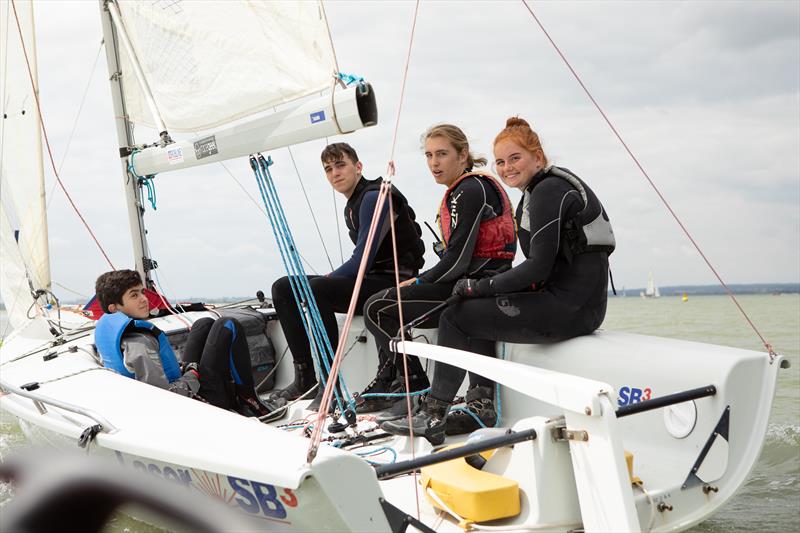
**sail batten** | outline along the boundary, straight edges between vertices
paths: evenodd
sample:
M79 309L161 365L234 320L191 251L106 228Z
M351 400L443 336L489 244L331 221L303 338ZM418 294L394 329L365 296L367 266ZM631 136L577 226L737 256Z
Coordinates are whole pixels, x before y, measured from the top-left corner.
M118 6L132 47L162 118L169 131L196 131L217 127L305 96L330 88L333 82L334 58L327 27L318 2L184 1L173 2L119 2ZM126 108L131 122L155 127L145 94L135 76L130 58L123 54L121 58Z

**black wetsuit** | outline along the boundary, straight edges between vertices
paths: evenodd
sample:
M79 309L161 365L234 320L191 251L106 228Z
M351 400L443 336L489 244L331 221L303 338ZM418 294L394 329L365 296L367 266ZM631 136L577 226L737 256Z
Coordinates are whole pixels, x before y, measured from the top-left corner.
M473 256L481 222L494 218L503 211L502 201L492 186L484 180L474 176L463 179L451 193L448 205L452 226L448 245L440 261L435 266L419 275L418 284L406 286L401 289L401 295L404 323L408 322L422 315L443 302L450 296L455 282L464 277L478 278L509 267L512 261L508 259L482 258ZM389 341L397 335L400 328L396 289L392 287L378 292L367 301L364 307L365 324L376 340L380 360L378 378L390 379L403 370L401 357L393 365L386 362L390 360ZM408 359L410 375L420 376L424 371L418 359L411 355ZM419 326L419 328L435 328L440 314L435 313ZM485 384L483 378L474 376L478 384Z
M496 295L491 297L467 298L445 310L440 317L438 344L491 356L495 356L495 341L522 343L552 342L590 333L599 327L604 319L607 300L608 252L592 252L573 255L565 253L564 226L585 206L577 189L564 179L552 176L542 169L526 189L516 211L519 241L526 260L515 268L479 282L479 293ZM437 363L431 395L442 401L452 401L464 377L465 370ZM603 208L594 193L581 181L586 192L590 210L599 214Z
M379 192L381 178L372 181L362 177L345 205L344 214L350 237L355 247L352 256L341 266L326 276L309 276L309 282L331 345L335 351L338 344L338 326L335 316L336 312L342 313L347 312L353 292L359 265L365 250L367 235ZM395 284L394 261L388 217L389 209L387 200L382 211L382 218L377 228L355 310L360 312L368 297L379 291ZM295 363L313 374L313 369L310 346L299 310L294 298L288 276L276 280L272 287L272 299ZM398 261L401 281L415 276L424 263L424 244L421 239L421 230L415 219L415 214L403 196L397 189L393 189L392 197L398 252Z
M249 349L245 330L237 319L225 317L215 320L206 316L194 322L182 355L182 362L187 363L198 363L200 387L199 394L211 404L225 408L234 407L235 388L239 387L255 395L255 387Z

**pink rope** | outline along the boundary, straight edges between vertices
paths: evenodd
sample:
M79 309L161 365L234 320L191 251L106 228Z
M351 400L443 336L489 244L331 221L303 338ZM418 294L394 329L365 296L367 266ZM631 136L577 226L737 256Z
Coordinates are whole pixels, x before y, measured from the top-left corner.
M625 142L606 114L590 92L580 77L551 37L531 8L525 0L521 0L558 54L561 58L612 131L660 199L702 258L741 313L747 322L761 340L772 360L776 355L772 346L761 333L744 310L732 292L680 219L662 193Z
M407 78L413 44L418 11L419 11L420 0L417 0L415 6L410 37L402 79L401 90L392 141L390 151L390 156L387 171L387 177L390 178L395 175L395 167L394 158L397 135L399 130L399 126Z
M405 384L407 411L407 418L410 436L412 461L415 458L415 444L414 433L412 423L412 404L407 359L407 355L405 349L405 331L401 292L399 276L399 264L397 252L396 234L394 220L393 204L391 194L389 194L389 212L391 224L392 250L393 250L397 305L398 309L400 332L400 339L403 344L402 352L403 358L403 365ZM418 521L420 518L419 487L417 481L417 471L413 471L417 517ZM391 181L388 186L391 187Z
M365 252L362 256L351 299L332 365L329 374L329 378L325 388L310 441L306 462L311 463L316 455L321 440L324 423L332 397L343 355L344 349L354 314L367 264L382 210L390 186L382 182L376 205L370 225L365 248Z

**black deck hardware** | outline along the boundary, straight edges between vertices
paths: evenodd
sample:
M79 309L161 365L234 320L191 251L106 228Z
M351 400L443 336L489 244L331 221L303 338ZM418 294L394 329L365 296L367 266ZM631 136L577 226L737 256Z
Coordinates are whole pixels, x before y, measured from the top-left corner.
M78 441L78 445L80 448L84 448L95 438L97 434L103 430L103 426L99 424L95 424L97 425L90 426L85 429L79 437Z
M51 352L44 355L43 356L43 361L49 361L54 359L58 357L59 354L56 352Z
M729 437L730 413L730 405L728 405L723 412L717 424L707 440L704 446L680 489L683 490L704 484L704 482L696 475L716 439L719 438L728 441Z
M412 516L407 514L387 501L383 498L379 498L379 502L389 523L392 533L404 533L407 529L409 525L424 533L435 533L435 531Z
M530 440L534 440L537 436L535 428L516 432L509 430L506 435L490 438L477 442L410 460L376 467L376 472L378 479L383 479L417 470L422 467L464 457L485 451L508 446Z
M714 385L707 386L666 395L658 398L647 400L621 407L616 410L616 416L619 418L671 405L677 404L696 399L715 395L717 391Z
M40 385L39 382L32 382L21 385L20 384L20 388L27 391L33 391L38 389Z

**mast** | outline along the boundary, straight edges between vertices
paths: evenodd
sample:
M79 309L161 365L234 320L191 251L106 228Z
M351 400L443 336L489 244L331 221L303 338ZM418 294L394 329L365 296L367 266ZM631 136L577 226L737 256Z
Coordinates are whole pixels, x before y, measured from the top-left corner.
M107 59L112 98L118 142L120 147L120 162L124 185L129 224L132 240L135 264L135 268L142 277L147 287L152 287L152 280L150 276L150 270L157 268L157 263L149 257L144 222L144 208L139 201L141 185L138 181L129 177L128 172L130 149L134 144L133 129L128 117L123 96L123 91L121 79L122 74L120 65L118 36L111 17L108 6L109 0L99 0L101 11L101 19Z

